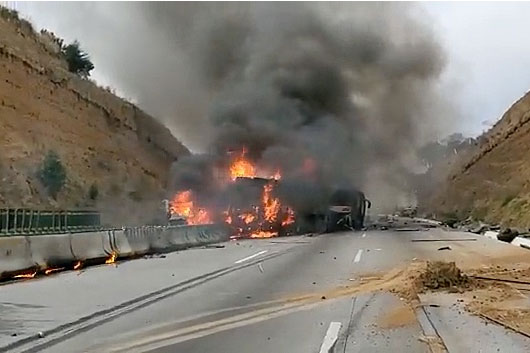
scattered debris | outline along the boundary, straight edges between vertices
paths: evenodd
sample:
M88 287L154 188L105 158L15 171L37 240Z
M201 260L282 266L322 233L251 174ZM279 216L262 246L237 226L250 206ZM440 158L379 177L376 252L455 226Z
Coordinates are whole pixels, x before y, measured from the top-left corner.
M326 296L322 296L321 299L324 300L326 299Z
M502 231L501 231L499 235L497 236L498 240L510 243L519 235L519 232L516 230L509 228L507 228Z
M39 331L37 335L38 337L39 338L44 338L45 336L45 335L41 330L40 333Z
M504 282L521 284L525 284L530 285L530 281L523 281L511 279L505 279L488 277L472 275L468 276L477 279L495 281Z
M225 248L225 245L215 244L209 244L211 245L206 245L202 248L209 249L214 249L221 248Z
M437 249L438 250L452 250L450 246L444 246Z
M427 266L425 272L421 273L418 278L418 282L422 287L430 289L444 289L468 287L471 282L471 279L462 273L460 269L456 266L455 262L449 262L438 261L434 262L427 262Z
M261 261L258 265L258 267L261 273L264 273L264 269L262 264Z
M12 332L11 337L16 337L17 335L17 333L13 333Z

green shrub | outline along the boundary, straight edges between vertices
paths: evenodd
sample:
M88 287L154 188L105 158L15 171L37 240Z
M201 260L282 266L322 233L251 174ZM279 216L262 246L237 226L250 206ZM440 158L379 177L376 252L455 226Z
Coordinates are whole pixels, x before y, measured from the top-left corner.
M80 49L80 45L77 40L72 43L62 48L61 51L67 62L69 71L79 75L84 78L90 77L90 71L94 69L94 66L90 59L88 54Z
M55 199L60 191L63 187L65 183L66 179L66 171L57 154L53 151L49 151L44 160L39 173L39 178L48 191L49 195Z

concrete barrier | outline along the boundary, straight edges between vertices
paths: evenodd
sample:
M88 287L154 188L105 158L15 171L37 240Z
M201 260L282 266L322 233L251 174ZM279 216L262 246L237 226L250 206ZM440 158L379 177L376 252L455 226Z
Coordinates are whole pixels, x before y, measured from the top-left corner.
M230 235L228 227L216 225L201 225L197 226L145 227L127 228L122 230L117 230L64 234L4 237L0 239L0 275L8 273L36 267L43 269L60 266L78 261L95 260L105 258L115 253L122 258L137 255L143 255L148 253L165 252L228 240Z
M142 255L148 253L150 249L150 244L147 235L143 229L139 227L129 228L124 229L124 234L133 255Z
M528 249L530 249L530 238L516 237L511 243L511 244L522 247Z
M229 240L229 230L226 226L212 225L198 225L196 226L185 226L167 227L164 231L164 235L170 244L169 248L181 249L201 245Z
M71 234L71 248L73 256L73 260L77 260L84 261L88 259L99 259L108 257L112 250L110 247L109 237L107 232L86 232L84 233L79 233Z
M165 227L143 227L143 231L146 235L149 240L150 251L155 252L162 252L171 250L171 245L165 231Z
M134 255L134 252L130 244L128 239L125 234L125 230L113 230L109 232L109 238L111 241L112 250L117 253L119 258L128 257Z
M4 237L0 238L0 278L1 278L8 273L30 268L36 266L32 259L28 240L23 236L14 236L12 237Z
M75 257L71 248L71 234L53 234L55 235L33 236L26 236L29 242L32 260L38 266L43 269L52 266L58 266L75 261Z

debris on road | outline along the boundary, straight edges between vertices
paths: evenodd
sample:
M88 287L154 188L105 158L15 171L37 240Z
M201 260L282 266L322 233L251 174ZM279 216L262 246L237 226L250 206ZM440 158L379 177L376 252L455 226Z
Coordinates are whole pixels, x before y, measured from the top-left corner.
M264 269L262 263L260 263L259 262L258 267L261 273L264 273Z
M444 246L437 249L438 250L452 250L450 246Z
M210 245L206 245L202 248L208 249L212 249L225 248L225 245L216 244L212 244Z
M459 288L469 288L472 281L468 276L464 275L454 262L434 261L436 262L427 262L427 264L425 272L421 273L418 279L418 284L427 289L447 289L452 287Z

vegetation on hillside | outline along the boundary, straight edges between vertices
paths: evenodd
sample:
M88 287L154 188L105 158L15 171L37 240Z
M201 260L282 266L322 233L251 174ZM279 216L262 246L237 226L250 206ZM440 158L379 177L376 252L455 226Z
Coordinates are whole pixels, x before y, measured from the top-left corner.
M72 43L62 47L61 51L64 57L68 64L69 71L74 73L84 78L90 77L90 71L94 69L94 66L90 59L89 55L85 52L81 50L79 42L76 40Z
M38 175L42 183L46 188L50 196L55 199L60 191L63 187L65 183L66 179L66 170L56 152L52 151L49 151L44 160Z

